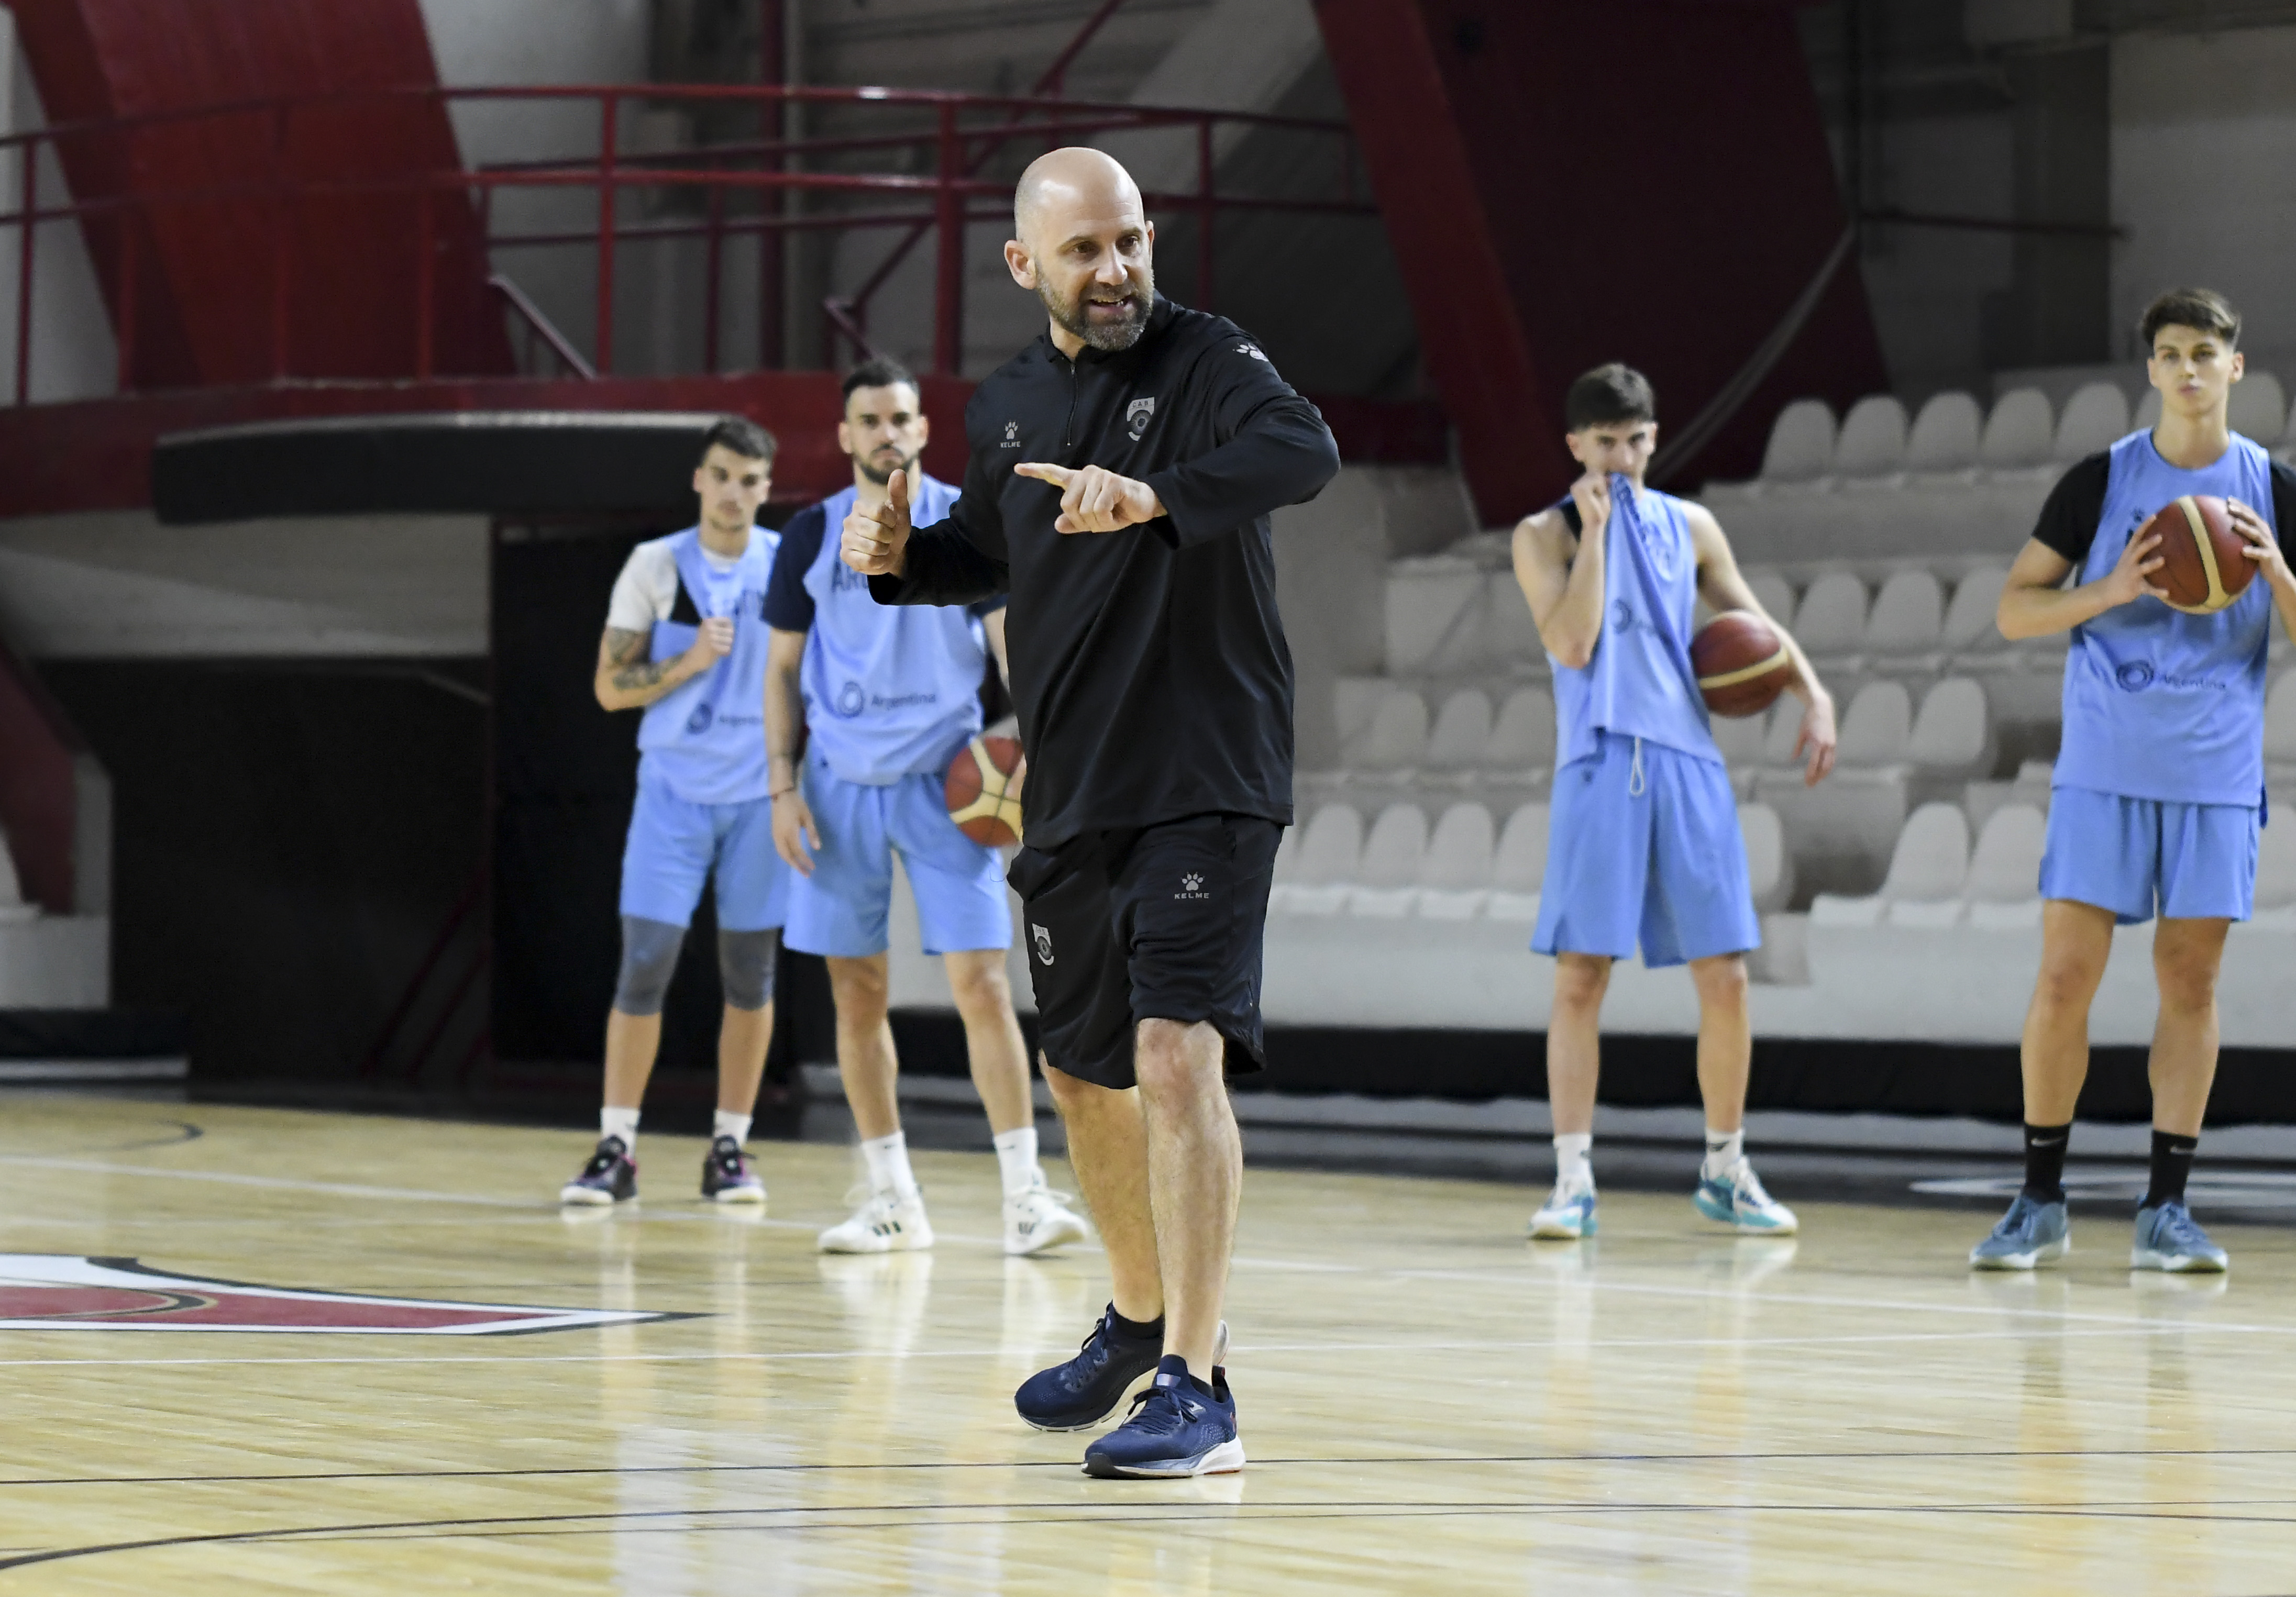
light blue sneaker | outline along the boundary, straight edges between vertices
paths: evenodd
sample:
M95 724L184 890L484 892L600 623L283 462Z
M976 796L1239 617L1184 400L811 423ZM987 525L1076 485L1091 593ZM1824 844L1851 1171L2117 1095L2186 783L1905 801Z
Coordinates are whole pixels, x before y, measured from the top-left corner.
M1595 1237L1597 1228L1597 1195L1592 1185L1558 1183L1544 1204L1533 1214L1527 1233L1533 1240L1582 1240Z
M1742 1156L1718 1176L1708 1176L1703 1170L1693 1200L1698 1214L1745 1233L1788 1235L1798 1232L1798 1219L1793 1211L1769 1197L1747 1161Z
M1971 1267L1984 1270L2030 1271L2041 1262L2061 1258L2070 1251L2069 1213L2064 1200L2041 1203L2021 1191L2006 1213L1989 1235L1971 1250Z
M2140 1208L2136 1216L2130 1268L2184 1274L2217 1274L2228 1270L2228 1255L2210 1239L2181 1200L2171 1200L2154 1207Z

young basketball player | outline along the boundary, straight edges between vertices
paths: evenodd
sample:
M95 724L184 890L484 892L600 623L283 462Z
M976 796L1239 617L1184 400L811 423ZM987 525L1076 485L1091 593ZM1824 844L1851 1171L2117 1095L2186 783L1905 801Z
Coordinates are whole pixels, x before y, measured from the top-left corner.
M1529 1225L1534 1239L1581 1239L1596 1231L1596 1195L1589 1156L1599 1069L1599 1015L1612 962L1641 949L1646 967L1688 963L1701 1007L1696 1063L1706 1118L1706 1151L1693 1200L1698 1213L1746 1233L1792 1233L1794 1214L1768 1197L1742 1153L1742 1113L1751 1056L1744 953L1760 943L1732 787L1713 739L1688 651L1698 596L1718 609L1766 613L1740 573L1722 529L1704 507L1645 487L1643 479L1658 437L1652 387L1637 371L1612 363L1580 376L1566 395L1567 447L1585 470L1566 500L1522 521L1513 537L1515 571L1554 667L1559 727L1549 856L1532 950L1556 959L1546 1063L1558 1170L1554 1189ZM1795 757L1808 751L1807 781L1814 785L1831 769L1836 741L1833 706L1805 655L1788 637L1804 709Z
M601 1138L592 1159L560 1194L567 1205L611 1205L637 1198L636 1142L642 1098L658 1052L664 998L704 881L714 877L719 965L725 996L713 1140L702 1169L701 1195L721 1202L763 1202L765 1188L743 1151L772 1030L774 976L788 875L774 853L760 712L768 642L760 613L777 538L753 523L768 491L775 439L753 422L729 417L710 427L693 482L702 509L698 526L634 549L614 587L594 679L599 702L609 710L642 708L638 791L629 826L621 881L622 960L607 1028Z
M913 890L926 953L943 955L1001 1168L1005 1252L1029 1255L1086 1236L1085 1224L1046 1184L1039 1167L1029 1064L1004 969L1012 924L998 851L969 839L950 818L943 798L946 767L983 726L979 690L991 644L1002 664L1004 619L1001 597L970 608L882 607L870 597L867 581L838 559L837 529L853 510L882 507L893 472L903 471L921 515L939 520L957 491L917 470L929 431L914 378L898 365L877 360L847 376L838 442L853 461L853 486L802 512L785 527L764 611L771 631L765 706L775 848L794 872L786 937L792 948L825 956L835 1004L840 1070L862 1141L871 1191L858 1211L818 1238L824 1252L873 1253L930 1248L933 1236L906 1151L895 1095L898 1065L888 1017L888 918L897 852ZM800 772L797 749L800 726L808 733Z
M1997 610L2000 630L2012 641L2071 630L2064 676L2062 739L2054 770L2039 888L2044 903L2041 968L2021 1039L2026 1177L2006 1216L1970 1256L1976 1268L2024 1270L2069 1251L2069 1224L2062 1175L2071 1123L2087 1067L2087 1011L2106 968L2115 928L2159 917L2152 945L2160 1004L2149 1062L2154 1109L2149 1186L2136 1214L2131 1268L2220 1273L2229 1260L2192 1216L2184 1198L2218 1055L2215 986L2229 923L2250 917L2264 807L2262 732L2270 615L2296 631L2296 586L2274 532L2296 509L2296 475L2228 427L2229 391L2243 373L2239 316L2220 294L2179 289L2156 298L2140 320L2152 386L2162 396L2160 422L2070 468L2046 503L2037 528L2013 566ZM2156 512L2188 494L2224 497L2260 578L2221 610L2199 616L2171 610L2151 577L2162 565L2159 536L2136 536Z

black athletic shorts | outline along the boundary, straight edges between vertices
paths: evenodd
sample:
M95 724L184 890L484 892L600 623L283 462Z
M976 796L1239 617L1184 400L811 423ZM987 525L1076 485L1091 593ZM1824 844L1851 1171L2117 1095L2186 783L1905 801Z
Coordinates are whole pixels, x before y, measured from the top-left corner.
M1051 1065L1082 1079L1118 1090L1134 1086L1136 1022L1148 1018L1212 1024L1226 1040L1226 1072L1235 1076L1264 1068L1264 1033L1259 1004L1265 921L1281 825L1260 817L1216 812L1133 830L1084 834L1050 851L1023 847L1013 861L1007 878L1021 899L1042 1046Z

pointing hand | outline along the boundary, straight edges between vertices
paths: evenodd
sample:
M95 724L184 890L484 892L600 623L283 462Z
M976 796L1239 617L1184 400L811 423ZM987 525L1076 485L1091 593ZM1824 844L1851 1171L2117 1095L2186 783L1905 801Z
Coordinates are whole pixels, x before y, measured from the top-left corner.
M1167 512L1153 489L1143 482L1118 475L1097 465L1072 468L1045 463L1021 463L1014 467L1015 473L1046 481L1062 488L1061 512L1054 529L1062 534L1111 532L1150 520Z

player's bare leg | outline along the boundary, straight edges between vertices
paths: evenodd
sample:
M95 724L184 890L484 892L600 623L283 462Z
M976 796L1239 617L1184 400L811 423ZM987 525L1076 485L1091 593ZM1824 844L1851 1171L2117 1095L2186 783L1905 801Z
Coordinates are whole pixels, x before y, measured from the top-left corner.
M965 1029L972 1077L989 1120L999 1163L1004 1250L1012 1256L1029 1256L1087 1239L1088 1232L1082 1219L1067 1207L1067 1198L1046 1184L1039 1164L1033 1099L1026 1046L1014 1013L1004 949L952 952L945 956L951 990Z
M1163 1318L1165 1306L1150 1186L1149 1140L1141 1092L1137 1089L1117 1090L1087 1082L1043 1061L1041 1068L1065 1128L1070 1165L1101 1238L1111 1276L1111 1300L1118 1314L1142 1324Z
M603 1102L608 1107L633 1110L639 1109L657 1057L662 1024L660 1014L632 1015L613 1008L609 1011L605 1041Z
M1597 1097L1600 1061L1600 1016L1612 963L1611 957L1566 952L1556 954L1554 995L1546 1040L1547 1079L1557 1165L1556 1182L1547 1200L1533 1215L1527 1233L1538 1240L1580 1241L1595 1234L1596 1199L1590 1159L1592 1126Z
M1192 1372L1211 1371L1233 1247L1242 1171L1241 1141L1225 1080L1223 1038L1211 1025L1150 1019L1137 1024L1136 1065L1147 1132L1149 1192L1166 1308L1166 1353L1185 1358Z
M1748 1005L1748 978L1743 954L1731 954L1692 960L1688 966L1701 1008L1696 1066L1705 1116L1705 1152L1694 1201L1700 1214L1748 1234L1789 1235L1798 1231L1798 1220L1791 1209L1768 1197L1743 1151L1743 1112L1751 1070L1751 1036Z
M753 1113L766 1064L774 1027L774 1004L769 999L763 1007L750 1011L727 1004L723 1010L719 1034L718 1109L724 1112L746 1117Z
M2199 1134L2217 1068L2218 1053L2218 1019L2215 990L2230 921L2223 919L2161 919L2156 929L2152 956L2159 989L2159 1009L2149 1062L2155 1129L2190 1139Z
M822 1233L817 1241L823 1252L873 1253L930 1249L933 1239L919 1187L910 1165L897 1105L898 1061L889 1020L889 960L882 952L868 956L829 956L825 960L835 1006L838 1061L844 1091L857 1126L867 1174L868 1195L849 1219Z

